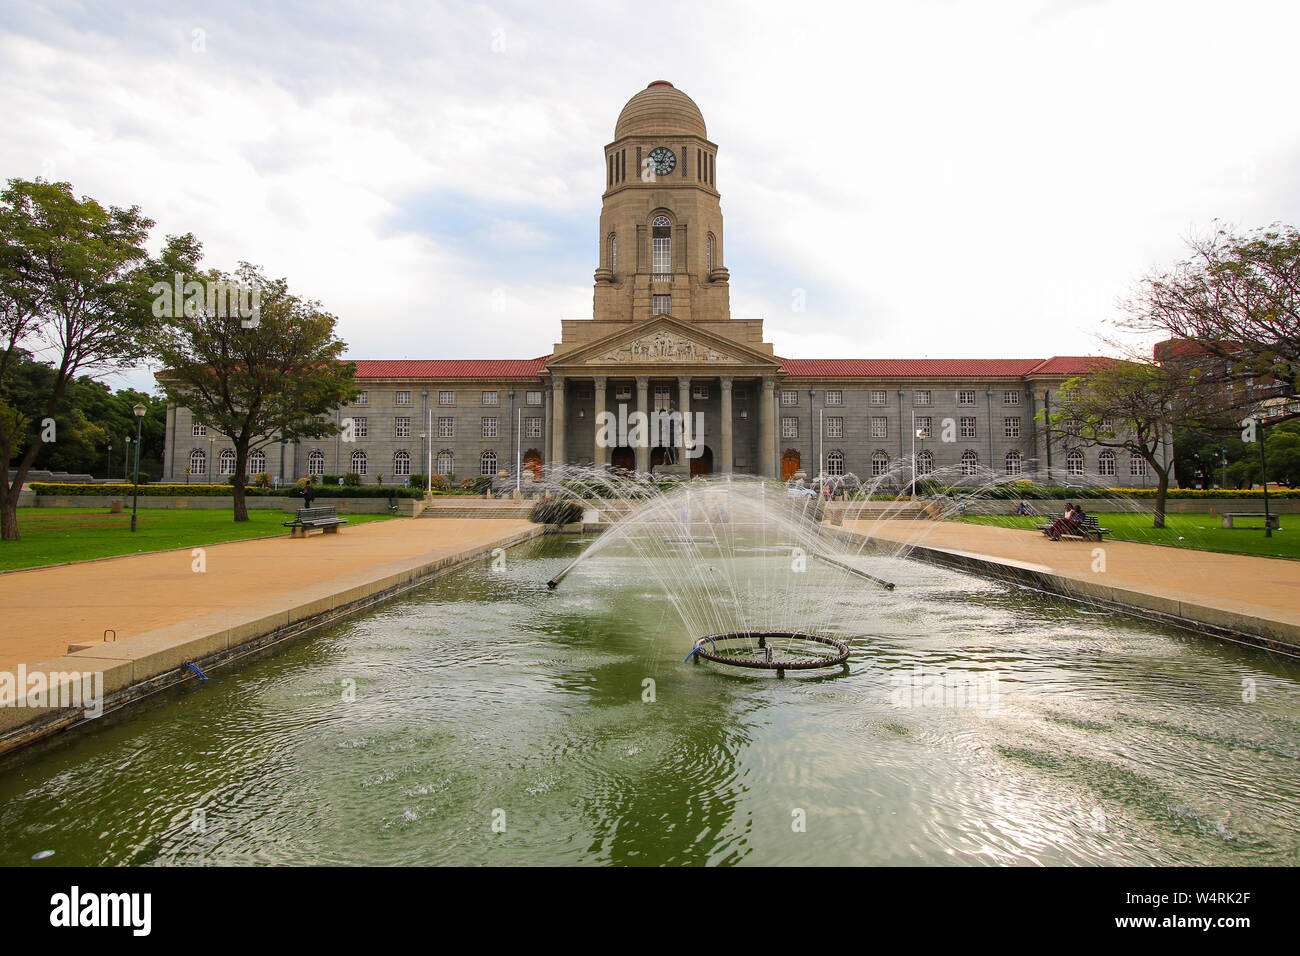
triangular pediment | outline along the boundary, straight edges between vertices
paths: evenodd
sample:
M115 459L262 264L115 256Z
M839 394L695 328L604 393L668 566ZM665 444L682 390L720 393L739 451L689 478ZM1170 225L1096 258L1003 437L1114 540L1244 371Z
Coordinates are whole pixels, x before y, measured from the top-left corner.
M771 356L725 337L664 315L660 315L586 344L548 363L549 369L571 371L599 366L625 366L631 368L658 368L679 366L742 367L776 371L780 363Z

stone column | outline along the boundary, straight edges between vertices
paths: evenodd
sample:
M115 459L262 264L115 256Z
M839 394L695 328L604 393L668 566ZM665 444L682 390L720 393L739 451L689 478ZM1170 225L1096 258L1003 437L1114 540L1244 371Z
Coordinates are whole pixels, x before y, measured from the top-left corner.
M554 376L552 382L552 432L553 436L552 465L557 468L563 466L566 460L565 445L565 382L562 376Z
M763 477L769 479L779 477L776 468L774 413L775 391L775 379L770 376L764 376L761 381L760 408L760 472Z
M690 460L687 456L686 440L690 424L691 377L686 375L678 376L679 394L678 406L682 424L682 430L679 440L677 460L679 464L688 465Z
M648 429L642 429L643 441L635 447L635 471L643 473L649 471L649 460ZM648 387L649 380L648 376L636 376L636 410L648 416L649 412Z
M592 458L597 468L602 468L608 465L609 461L610 450L608 446L602 447L598 440L602 418L606 410L606 389L607 381L604 376L596 376L594 380L594 401L593 453Z
M733 470L733 445L732 376L720 376L721 400L721 431L720 452L721 458L720 473L730 475Z

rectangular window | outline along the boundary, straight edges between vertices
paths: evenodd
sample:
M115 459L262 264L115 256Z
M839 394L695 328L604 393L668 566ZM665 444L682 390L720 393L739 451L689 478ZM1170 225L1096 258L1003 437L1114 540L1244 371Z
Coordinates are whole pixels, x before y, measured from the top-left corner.
M482 438L496 438L498 434L497 429L497 425L498 421L496 417L484 417L482 420Z
M871 437L877 439L883 439L888 437L888 419L883 416L873 416L871 419Z
M207 431L206 425L196 422L192 426L192 437L206 437Z
M441 438L455 438L454 422L454 418L450 417L439 417L438 422L438 436Z
M829 406L841 406L843 402L842 390L826 390L826 404Z
M976 402L976 394L974 390L958 390L957 395L957 399L958 405L967 406L973 406Z
M782 438L791 439L798 437L798 419L795 417L782 417Z
M543 419L539 417L532 417L524 419L524 432L526 438L534 439L543 437Z
M438 401L439 405L455 405L455 391L447 391L440 391Z
M1021 419L1018 417L1006 417L1004 420L1004 437L1008 439L1019 439L1021 436Z
M395 417L394 437L399 438L409 438L411 431L411 419L408 417Z
M738 401L747 399L747 390L742 388L733 388L733 398Z
M658 384L654 386L653 405L653 411L669 411L671 407L671 387L667 385L662 385Z
M959 427L959 436L964 439L971 439L977 437L976 430L976 418L972 416L964 416L960 418Z
M826 419L826 437L831 438L842 438L844 434L844 419L841 417L830 417Z
M448 475L453 472L454 460L450 454L440 452L435 461L435 472L442 475Z
M1147 462L1144 458L1135 455L1130 457L1130 477L1143 477L1147 475Z
M495 391L485 391L482 392L482 404L488 406L494 406L499 405L499 392Z
M1005 405L1019 405L1021 402L1021 393L1017 390L1005 390L1003 393L1003 401Z
M796 406L798 403L798 390L781 390L781 406Z
M870 405L883 406L887 404L887 390L870 390Z
M411 391L397 391L395 397L395 404L400 405L411 405Z
M355 438L368 438L368 418L360 416L353 417L354 435Z
M656 315L663 314L672 315L672 295L654 295L652 298L652 312Z
M652 237L652 270L653 274L666 275L672 273L671 252L671 237L667 236Z
M620 384L615 386L615 400L620 401L624 401L631 400L632 396L632 386L628 384Z
M692 399L707 400L709 397L709 388L708 384L692 384Z
M920 406L926 406L931 405L931 390L916 390L914 393L914 404Z
M360 391L357 395L353 403L355 405L368 405L368 391Z
M540 391L526 391L526 405L531 406L541 406L543 403L543 393Z
M920 439L928 439L932 438L932 418L929 416L917 416L915 419L916 437Z

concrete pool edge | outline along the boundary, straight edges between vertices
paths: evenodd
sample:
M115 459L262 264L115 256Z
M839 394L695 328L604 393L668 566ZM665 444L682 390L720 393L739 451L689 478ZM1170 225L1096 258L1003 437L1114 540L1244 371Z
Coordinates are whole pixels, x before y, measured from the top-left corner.
M78 701L85 677L102 682L103 708L105 715L165 688L199 678L189 667L190 663L203 670L218 668L398 596L471 561L536 538L549 530L538 525L432 559L425 555L405 559L251 603L231 611L213 613L37 663L25 669L28 674L50 675L48 698L57 701ZM20 704L0 705L0 758L62 731L93 721L83 706L33 701L29 693Z
M880 553L898 554L932 564L1047 593L1081 603L1117 611L1144 620L1157 622L1291 656L1300 656L1300 626L1268 616L1269 609L1243 603L1240 610L1200 603L1179 597L1088 581L1038 564L954 549L921 544L910 544L900 547L899 542L857 531L834 529L837 534L864 543Z

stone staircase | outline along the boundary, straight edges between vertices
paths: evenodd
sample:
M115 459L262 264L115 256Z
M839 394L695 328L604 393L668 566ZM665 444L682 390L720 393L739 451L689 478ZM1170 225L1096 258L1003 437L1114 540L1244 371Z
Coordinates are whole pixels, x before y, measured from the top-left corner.
M436 499L421 512L420 518L520 519L525 520L529 517L535 502L531 501L518 502L510 499L496 500L472 499L459 500L451 499Z

